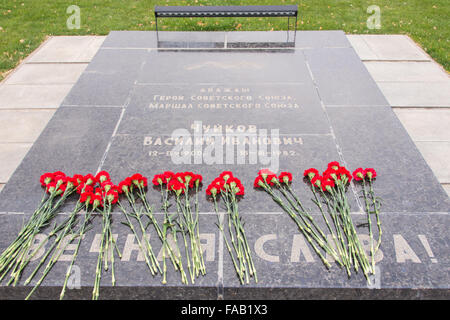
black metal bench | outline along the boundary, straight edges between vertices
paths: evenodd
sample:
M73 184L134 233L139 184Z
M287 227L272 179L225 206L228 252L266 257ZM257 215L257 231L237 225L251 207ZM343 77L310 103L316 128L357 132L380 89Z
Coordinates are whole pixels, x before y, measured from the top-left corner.
M298 5L282 5L276 6L268 5L266 6L155 6L154 10L156 23L156 31L158 31L157 21L158 17L161 18L197 17L288 17L288 32L289 30L289 21L290 17L295 17L295 33L297 28L297 23Z

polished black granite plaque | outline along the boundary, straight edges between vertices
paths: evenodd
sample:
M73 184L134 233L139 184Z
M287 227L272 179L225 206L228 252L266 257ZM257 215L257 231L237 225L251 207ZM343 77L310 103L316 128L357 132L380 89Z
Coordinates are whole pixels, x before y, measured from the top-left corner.
M167 284L162 286L160 277L152 277L138 255L130 230L120 223L124 218L118 211L114 213L113 232L118 234L118 246L129 254L116 265L117 286L112 288L109 273L103 277L100 298L244 299L253 298L296 299L301 298L335 299L344 298L449 298L449 199L343 33L339 31L298 31L293 43L293 33L279 32L155 32L134 32L111 33L0 194L0 249L7 247L43 195L38 179L43 172L61 170L67 173L94 173L101 169L108 170L116 183L137 171L149 177L166 170L196 172L203 175L204 184L200 194L200 232L205 251L207 275L199 278L194 285L182 285L178 275L170 270ZM302 172L311 166L322 170L335 159L353 170L359 167L374 167L379 172L373 189L383 200L381 219L384 231L374 284L369 287L361 272L348 279L345 272L336 266L327 271L290 219L264 192L253 190L253 181L259 169L267 167L294 173L293 188L313 214L318 215L309 186L302 179ZM232 170L246 187L246 193L239 206L253 251L259 282L240 285L218 229L212 203L203 195L207 184L223 170ZM67 298L90 299L95 271L95 234L100 232L100 217L95 217L92 230L85 237L77 262L81 277L80 288L68 290ZM35 298L58 299L68 261L59 261L36 293ZM354 220L359 224L365 221L358 185L352 185L348 192ZM22 299L31 288L21 282L17 287L0 286L0 297ZM147 193L157 212L159 208L159 192L150 187ZM75 200L71 199L60 211L71 211ZM208 148L215 139L221 140L213 154ZM363 226L357 229L362 238L367 240L367 228ZM159 251L161 243L153 235L152 243ZM31 272L35 260L25 273Z

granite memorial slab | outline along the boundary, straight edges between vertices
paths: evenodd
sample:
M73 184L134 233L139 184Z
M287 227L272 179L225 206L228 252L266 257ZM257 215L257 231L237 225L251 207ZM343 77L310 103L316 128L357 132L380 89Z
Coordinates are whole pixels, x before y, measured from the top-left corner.
M123 255L116 263L116 286L112 287L110 272L102 276L100 299L248 299L255 298L282 299L443 298L450 298L449 250L450 200L342 32L338 31L296 32L295 46L285 45L287 34L266 32L160 32L114 31L107 37L102 46L0 194L0 252L8 246L40 201L43 192L38 179L43 172L61 170L68 174L84 174L107 170L116 184L136 171L150 178L164 171L191 171L203 175L203 186L199 193L200 233L208 273L196 279L195 284L182 284L178 274L168 267L168 284L162 284L160 276L151 277L130 229L119 222L126 220L118 208L114 209L112 227ZM261 168L292 172L294 176L293 189L314 216L320 218L309 184L303 178L303 171L312 166L324 171L328 162L336 160L353 170L359 167L374 167L378 173L374 186L375 195L382 197L381 215L383 235L376 266L377 270L370 286L360 272L349 277L336 264L327 270L289 216L265 193L252 187L254 179ZM239 205L259 278L258 283L240 284L219 230L213 204L205 195L206 186L224 170L231 170L244 184L246 192ZM102 219L97 214L83 242L77 261L79 285L67 291L67 299L91 299ZM58 299L68 263L66 259L57 263L35 294L35 298ZM352 182L347 191L351 213L362 241L367 244L368 233L359 185ZM24 285L24 280L37 263L34 259L16 287L0 283L0 298L23 299L32 287ZM162 221L159 190L148 186L147 194L158 221ZM73 209L76 199L72 198L61 209L56 221L60 221ZM156 251L161 252L161 243L154 233L149 238ZM73 247L67 247L65 259L73 253ZM36 239L45 239L46 230Z

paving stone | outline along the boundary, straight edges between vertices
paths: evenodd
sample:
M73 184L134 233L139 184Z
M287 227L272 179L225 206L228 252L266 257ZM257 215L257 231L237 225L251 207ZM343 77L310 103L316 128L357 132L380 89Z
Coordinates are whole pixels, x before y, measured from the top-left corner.
M0 109L33 108L58 108L61 103L72 87L72 84L50 85L0 85Z
M19 165L26 154L29 150L32 144L26 143L0 143L0 183L7 183L13 173Z
M35 141L54 113L54 110L0 110L0 142L10 142L29 143Z
M396 107L450 107L450 82L379 82L378 85L391 106Z
M431 142L415 141L418 148L438 179L442 183L450 183L450 142Z
M89 62L95 54L98 49L101 45L105 37L91 36L54 36L48 40L45 44L26 61L28 63L48 63Z
M362 35L352 34L345 35L360 58L362 60L379 60L378 57L373 51L367 44L364 39Z
M442 185L444 189L447 193L450 198L450 184L444 184Z
M377 62L369 61L371 62L365 62L364 64L375 81L380 82L386 81L405 82L426 82L445 81L450 82L450 78L446 72L434 62L393 62L375 61Z
M379 60L403 60L426 61L430 60L429 56L412 40L407 35L361 35L364 40L372 51L377 55Z
M425 108L421 109L415 108L411 109L407 108L393 108L394 111L411 137L415 141L450 141L450 130L448 130L447 125L450 121L450 110L446 109L435 109Z
M5 80L4 84L19 84L23 85L30 84L56 84L60 85L65 84L72 84L76 82L88 64L79 64L23 64Z

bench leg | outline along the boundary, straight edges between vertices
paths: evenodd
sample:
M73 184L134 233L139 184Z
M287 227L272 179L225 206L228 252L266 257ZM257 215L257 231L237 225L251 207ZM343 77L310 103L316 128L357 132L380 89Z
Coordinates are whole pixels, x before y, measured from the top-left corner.
M287 33L287 42L289 42L289 29L290 25L289 27L290 23L290 18L288 15Z
M157 42L159 42L158 27L157 20L157 16L155 16L155 23L156 31L157 35L156 33L157 38Z
M294 43L296 41L296 37L297 23L297 16L296 14L295 24L294 39Z

